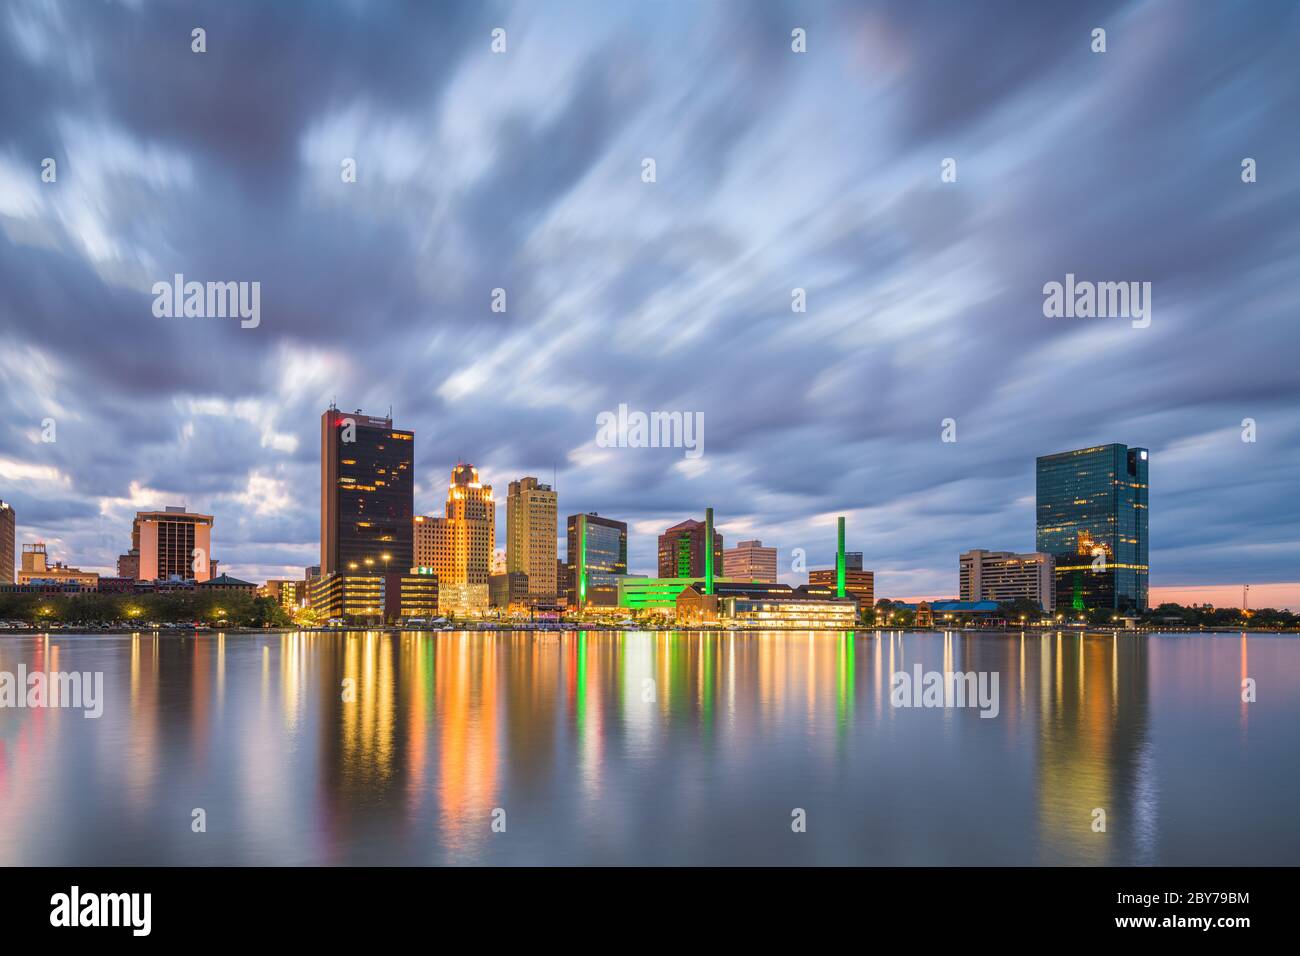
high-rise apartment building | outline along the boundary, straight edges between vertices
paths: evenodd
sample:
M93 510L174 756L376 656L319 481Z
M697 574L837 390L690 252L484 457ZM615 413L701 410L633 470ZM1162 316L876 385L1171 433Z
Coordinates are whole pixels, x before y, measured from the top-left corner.
M212 578L211 541L214 516L188 512L184 507L170 506L161 511L138 512L133 520L131 556L135 559L126 561L127 570L134 569L136 581L166 580L174 578L203 582Z
M353 574L407 573L414 566L412 545L414 504L413 431L394 429L392 419L367 416L360 411L345 413L332 406L321 417L321 576L342 572Z
M627 574L628 527L624 522L589 513L567 516L566 602L569 607L604 606L612 607L618 604L618 581Z
M557 495L550 485L542 484L534 477L524 477L509 484L507 498L507 537L506 558L507 572L520 572L528 575L528 594L531 599L553 602L557 596L556 566L557 550Z
M1106 444L1037 458L1036 477L1037 551L1052 555L1055 560L1055 600L1057 609L1082 611L1091 609L1144 610L1148 607L1148 450L1119 444Z
M1054 560L1052 555L1040 552L1019 554L975 549L959 555L960 597L961 601L987 601L1012 602L1021 598L1036 602L1046 611L1055 609L1055 581Z
M721 573L733 580L777 584L777 549L773 547L763 547L760 540L740 541L734 548L725 550Z
M714 529L712 547L712 569L707 569L706 523L691 518L667 529L658 539L658 577L662 579L706 577L706 569L718 577L722 576L724 560L724 540L721 533Z
M0 499L0 584L13 584L15 580L15 566L17 546L16 525L16 518L15 513L11 505Z

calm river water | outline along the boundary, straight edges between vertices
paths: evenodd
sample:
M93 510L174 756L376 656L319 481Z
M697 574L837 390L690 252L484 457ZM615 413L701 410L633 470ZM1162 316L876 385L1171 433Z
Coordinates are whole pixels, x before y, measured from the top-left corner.
M1122 864L1300 864L1300 746L1300 640L1295 635L925 634L594 632L0 636L0 674L39 671L103 673L103 716L89 720L77 709L0 708L0 865L53 864ZM997 715L983 718L978 707L892 707L890 675L928 671L997 674ZM1254 702L1242 701L1245 678L1255 680Z

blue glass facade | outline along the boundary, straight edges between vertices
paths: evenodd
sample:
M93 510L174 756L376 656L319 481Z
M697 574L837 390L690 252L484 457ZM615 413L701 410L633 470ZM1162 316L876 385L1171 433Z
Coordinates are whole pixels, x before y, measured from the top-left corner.
M623 522L601 517L595 514L571 515L567 520L568 543L567 562L571 586L566 597L569 607L589 606L616 606L618 601L618 580L627 573L627 524Z
M1036 477L1037 523L1036 550L1054 555L1058 611L1108 609L1116 611L1143 610L1148 607L1148 450L1119 444L1106 444L1037 458Z

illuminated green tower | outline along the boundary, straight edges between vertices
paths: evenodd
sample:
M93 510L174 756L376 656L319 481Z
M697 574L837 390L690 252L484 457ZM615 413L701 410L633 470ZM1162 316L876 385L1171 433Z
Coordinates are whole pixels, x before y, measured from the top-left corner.
M846 568L845 545L845 527L846 519L841 515L838 519L838 538L836 560L836 596L843 599L846 595Z
M714 540L713 509L709 506L706 510L705 523L705 545L704 549L705 567L705 594L712 595L714 591Z

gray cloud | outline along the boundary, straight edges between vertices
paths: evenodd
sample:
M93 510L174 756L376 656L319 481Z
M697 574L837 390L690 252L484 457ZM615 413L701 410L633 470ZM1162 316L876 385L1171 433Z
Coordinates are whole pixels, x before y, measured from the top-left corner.
M264 574L306 562L317 540L318 416L328 402L394 414L417 433L418 508L438 511L447 473L458 458L473 460L496 485L558 467L563 513L589 510L664 525L714 506L724 524L824 563L834 542L817 515L851 513L850 540L878 570L881 595L955 591L958 550L1033 547L1033 456L1110 440L1150 446L1154 583L1294 580L1300 528L1290 489L1300 461L1296 331L1300 74L1290 67L1300 24L1294 7L1260 3L1247 14L1175 4L662 4L636 11L580 4L554 12L507 4L16 4L0 27L0 256L0 494L16 506L23 535L58 538L69 562L105 567L126 545L131 510L183 502L218 514L215 552L235 573ZM683 469L680 450L624 450L589 459L597 414L620 404L706 414L704 470ZM1154 283L1154 325L1043 318L1041 285L1065 275ZM153 317L150 284L177 271L190 278L261 281L263 325ZM633 534L633 568L653 571L653 535ZM338 181L341 148L358 154L359 183ZM509 28L511 52L494 58L488 31ZM1108 53L1087 51L1092 26L1108 28ZM209 53L190 53L189 30L206 26ZM59 159L58 183L39 183L42 157ZM1241 157L1259 160L1259 183L1240 182ZM809 53L790 53L792 27L808 29ZM958 159L958 183L939 183L939 161ZM509 312L489 312L490 289L508 289ZM958 444L939 442L940 420L958 419ZM1259 443L1239 441L1240 420L1259 420ZM658 159L659 182L640 182L642 157ZM790 312L791 288L808 290L809 312ZM36 439L44 417L58 420L56 444Z

